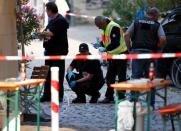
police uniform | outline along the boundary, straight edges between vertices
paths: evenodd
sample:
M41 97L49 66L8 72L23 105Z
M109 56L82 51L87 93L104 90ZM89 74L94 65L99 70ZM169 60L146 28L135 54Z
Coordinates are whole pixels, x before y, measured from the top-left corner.
M118 24L113 21L107 20L108 25L107 26L105 30L102 30L102 42L104 47L106 48L107 54L114 55L118 55L124 53L126 53L128 49L127 48L124 38L121 34L120 26ZM105 96L105 101L101 101L104 103L114 100L113 98L114 92L114 90L109 86L114 83L115 83L116 77L117 76L118 76L119 82L124 81L126 80L126 76L127 62L126 60L108 60L109 64L108 66L106 78L107 86L107 90ZM124 92L123 92L119 94L120 98L124 98Z
M78 80L84 77L84 75L91 74L94 76L89 80L76 84L76 86L72 88L70 85L70 87L72 90L73 91L76 93L77 97L76 99L78 99L80 101L85 101L86 99L85 94L89 95L93 98L91 99L96 99L96 104L97 100L100 96L99 90L101 89L104 84L104 80L103 73L101 69L101 65L99 61L97 60L81 60L83 61L77 60L73 60L71 64L69 65L73 68L77 70L76 71L79 73L74 73L74 77L73 75L69 80L68 75L67 73L66 78L69 85L73 81Z
M158 48L159 38L159 36L163 36L165 35L162 27L159 22L153 20L149 18L144 18L146 19L136 21L128 28L127 33L128 31L131 35L132 44L131 51L129 51L133 54L142 53L140 54L151 53L157 52ZM154 61L152 60L148 59L150 60L133 60L132 63L132 78L134 79L144 77L148 77L148 74L150 62Z
M74 59L68 68L66 78L69 85L73 92L74 91L76 93L77 97L71 102L74 103L86 103L86 95L90 95L91 96L90 103L97 103L97 101L100 96L100 95L99 91L104 84L105 82L103 75L102 68L101 70L101 65L99 60L78 60ZM82 43L81 45L80 43L79 50L80 54L77 55L90 55L88 45L84 43ZM77 71L75 72L74 73L74 68Z
M130 52L132 54L144 54L157 52L158 49L159 37L165 35L162 27L158 21L153 20L149 18L143 18L145 19L135 21L128 29L127 32L131 34L132 46ZM149 71L149 67L151 62L156 62L152 59L142 59L140 60L132 60L132 79L138 79L143 77L148 78ZM154 102L155 96L154 89L152 93L152 98L151 105L154 106Z

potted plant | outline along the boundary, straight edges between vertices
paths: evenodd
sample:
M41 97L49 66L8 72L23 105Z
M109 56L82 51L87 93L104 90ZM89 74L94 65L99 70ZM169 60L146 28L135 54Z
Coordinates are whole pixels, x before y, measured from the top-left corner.
M18 6L17 11L17 42L20 43L21 43L22 49L22 55L24 56L25 54L24 45L28 45L31 44L32 37L32 33L39 29L40 27L40 20L41 18L36 14L36 10L34 8L27 4L28 2L28 0L18 0L17 3L17 8Z

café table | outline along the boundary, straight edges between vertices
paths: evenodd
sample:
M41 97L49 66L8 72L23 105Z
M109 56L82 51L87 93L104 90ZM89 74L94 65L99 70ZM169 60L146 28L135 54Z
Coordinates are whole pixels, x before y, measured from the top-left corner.
M130 80L127 81L114 84L113 84L110 86L116 90L115 108L116 112L116 123L115 130L117 131L117 111L118 105L121 100L119 99L117 95L117 91L128 91L141 92L145 92L147 94L146 105L147 110L146 119L147 122L146 123L147 126L146 131L150 131L150 113L151 95L151 91L155 88L156 90L160 89L160 88L165 90L165 96L164 103L166 104L167 87L173 82L170 80L166 80L158 78L151 81L149 79L143 78L142 79L138 79ZM136 101L134 101L133 115L134 119L135 121L136 119ZM135 130L135 128L136 124L134 122L134 126L133 130Z
M14 79L8 79L10 80L0 81L0 91L5 91L6 93L6 101L7 105L6 110L6 123L7 131L11 130L10 128L9 130L10 114L10 102L13 102L14 104L15 112L14 110L15 120L15 131L19 130L18 129L17 124L17 119L19 112L18 106L19 98L19 90L24 86L35 86L33 87L38 88L37 91L38 91L36 96L37 110L37 131L40 131L40 90L41 84L45 82L45 79L27 79L23 81L21 81ZM15 97L13 99L12 97L12 93L13 93Z

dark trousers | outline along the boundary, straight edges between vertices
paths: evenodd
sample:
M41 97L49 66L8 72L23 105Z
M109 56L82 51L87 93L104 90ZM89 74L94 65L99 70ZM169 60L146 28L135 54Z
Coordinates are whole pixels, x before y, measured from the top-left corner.
M139 60L132 60L132 79L147 78L149 78L149 71L150 63L153 62L156 64L156 62L152 59L141 59ZM141 54L152 53L152 51L146 50L132 50L131 53L134 54ZM155 89L153 89L151 93L151 104L154 108L155 98ZM132 92L132 95L135 95L136 92ZM156 65L154 66L156 67ZM156 68L155 69L156 72ZM137 95L139 95L138 93Z
M102 87L104 85L104 81L99 81L101 82L94 83L90 81L85 82L79 83L78 83L75 88L72 89L76 94L78 98L86 99L85 98L85 96L86 94L91 96L94 97L98 97L100 95L99 91ZM67 75L66 74L66 79L69 85L71 81L78 80L82 78L82 76L78 74L75 73L75 78L70 78L70 80L69 80Z
M107 90L105 96L107 98L111 100L113 100L114 91L113 88L110 87L110 85L115 83L116 82L116 78L118 75L118 82L126 81L126 77L127 65L127 60L110 60L108 61L109 63L107 71L106 79L107 85ZM125 97L125 91L118 91L118 95L120 99L126 98Z
M59 91L59 98L62 99L64 94L64 88L63 84L64 80L65 68L65 61L63 60L57 60L49 61L51 60L46 60L45 63L45 65L49 66L50 68L53 67L59 67L59 86L60 84ZM45 84L44 88L44 92L43 97L45 97L49 99L51 98L51 71L49 70L47 78Z

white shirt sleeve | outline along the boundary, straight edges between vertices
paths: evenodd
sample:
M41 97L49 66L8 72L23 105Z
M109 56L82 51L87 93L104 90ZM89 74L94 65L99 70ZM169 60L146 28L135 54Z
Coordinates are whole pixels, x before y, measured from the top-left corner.
M165 33L161 24L158 30L158 37L165 36Z
M134 21L129 27L126 32L129 32L127 33L133 34L134 32Z

